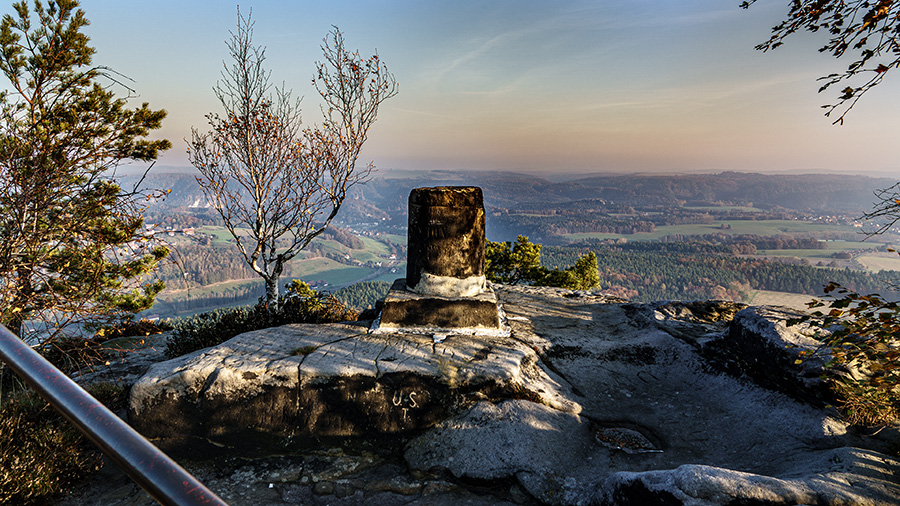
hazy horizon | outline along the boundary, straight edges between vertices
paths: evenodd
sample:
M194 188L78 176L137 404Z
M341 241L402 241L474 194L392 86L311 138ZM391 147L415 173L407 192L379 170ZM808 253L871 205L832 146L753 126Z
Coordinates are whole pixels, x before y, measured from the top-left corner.
M254 42L266 46L273 84L285 84L303 98L304 121L318 121L318 98L310 83L321 40L333 24L342 28L349 46L367 56L376 49L400 83L400 95L383 104L362 158L383 168L409 170L493 170L564 175L603 172L691 173L728 171L798 173L896 174L900 148L894 137L900 129L900 79L890 76L855 107L843 126L833 126L819 106L835 101L836 91L817 95L818 77L843 70L849 63L817 52L821 38L800 33L777 51L764 54L753 49L787 13L787 0L761 0L748 10L738 8L739 0L688 0L676 3L631 0L544 2L527 0L436 2L385 1L376 3L341 0L327 3L250 0L240 3L242 13L251 12L256 24ZM158 135L172 140L173 148L161 156L159 166L187 167L186 142L192 128L207 129L204 114L221 110L212 91L228 53L224 42L236 21L235 5L164 1L124 3L110 0L84 0L81 4L91 24L86 30L97 50L93 63L110 67L132 79L139 100L170 113Z
M409 168L389 168L379 167L373 172L372 177L386 176L405 177L404 173L417 174L440 172L462 173L467 172L520 174L544 178L556 182L561 182L583 178L587 176L627 175L642 176L670 176L704 174L717 174L729 172L749 174L776 175L808 175L861 176L877 179L882 178L896 180L897 176L894 172L886 171L878 171L858 172L834 170L810 171L794 171L736 170L720 169L673 171L594 170L570 171L494 169L440 168L423 169ZM150 169L150 174L174 174L199 175L197 169L192 166L170 166L157 164ZM141 174L146 171L148 167L128 166L121 166L117 172L121 175L132 175Z

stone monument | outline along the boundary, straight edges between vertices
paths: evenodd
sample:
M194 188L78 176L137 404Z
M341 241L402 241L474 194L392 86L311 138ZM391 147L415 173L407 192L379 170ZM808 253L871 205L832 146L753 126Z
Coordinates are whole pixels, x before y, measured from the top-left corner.
M409 197L407 278L395 281L385 299L381 317L373 325L373 332L403 332L449 334L507 335L495 294L486 281L484 272L485 218L482 190L477 187L435 187L413 189Z

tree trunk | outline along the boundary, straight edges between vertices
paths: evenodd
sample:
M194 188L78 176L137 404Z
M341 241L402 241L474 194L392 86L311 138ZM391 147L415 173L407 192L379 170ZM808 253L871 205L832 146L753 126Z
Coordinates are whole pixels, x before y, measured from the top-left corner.
M265 277L266 293L266 303L270 310L277 311L279 308L279 297L278 276Z
M283 272L283 261L277 257L271 270L271 274L265 278L266 288L266 303L270 310L275 311L279 310L279 285L280 277Z

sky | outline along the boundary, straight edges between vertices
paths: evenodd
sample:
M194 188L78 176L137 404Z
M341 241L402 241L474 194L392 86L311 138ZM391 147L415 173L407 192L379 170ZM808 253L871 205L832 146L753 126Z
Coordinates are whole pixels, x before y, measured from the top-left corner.
M304 122L320 122L319 98L311 84L315 61L321 59L320 41L334 24L343 31L348 46L366 56L376 51L400 83L400 94L382 104L362 157L382 169L429 170L497 170L552 174L604 172L706 172L727 170L788 173L837 172L899 177L900 74L871 91L849 114L843 126L834 126L821 107L837 98L834 92L817 93L820 76L842 71L849 63L817 52L823 38L800 33L777 51L765 53L753 49L787 13L789 0L760 0L747 11L738 7L740 0L459 0L309 1L241 0L240 9L255 21L254 43L265 47L273 83L284 84L302 98ZM82 6L92 23L86 30L96 48L95 61L130 77L140 100L169 112L158 136L170 139L174 147L162 155L157 166L189 167L186 150L192 127L207 130L205 114L222 110L212 91L228 56L225 42L236 23L236 3L208 0L82 0Z

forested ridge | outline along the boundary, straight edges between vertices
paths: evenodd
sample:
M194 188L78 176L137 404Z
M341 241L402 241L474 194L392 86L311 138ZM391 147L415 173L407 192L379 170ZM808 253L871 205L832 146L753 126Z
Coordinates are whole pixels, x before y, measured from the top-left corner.
M383 299L390 289L391 283L382 281L375 281L373 282L363 282L357 283L334 292L334 296L347 305L360 309L374 308L377 301Z
M606 245L545 246L542 250L542 263L549 268L560 268L572 265L584 253L591 250L596 254L601 282L599 289L603 292L636 301L714 299L744 300L752 290L767 290L814 295L821 295L825 285L832 281L856 291L896 294L885 290L900 280L900 272L890 271L870 272L846 268L840 269L733 256L727 245L712 246L701 242L645 243Z

